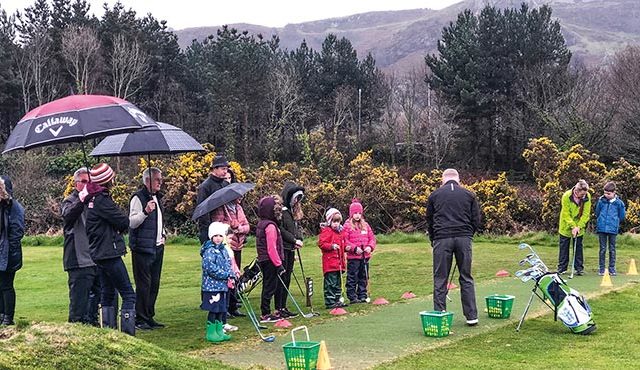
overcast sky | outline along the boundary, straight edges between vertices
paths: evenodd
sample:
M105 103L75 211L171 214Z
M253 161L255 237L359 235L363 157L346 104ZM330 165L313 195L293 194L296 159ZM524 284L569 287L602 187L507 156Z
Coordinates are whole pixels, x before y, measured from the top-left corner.
M120 0L128 8L132 8L141 16L151 12L156 19L167 20L168 26L177 29L202 26L215 26L236 23L247 23L273 27L281 27L289 23L299 23L309 21L343 16L372 11L413 9L422 8L440 9L463 0L302 0L175 0ZM34 0L0 0L0 6L11 14L34 3ZM92 10L99 18L102 14L102 4L106 2L110 5L114 4L117 0L89 0Z

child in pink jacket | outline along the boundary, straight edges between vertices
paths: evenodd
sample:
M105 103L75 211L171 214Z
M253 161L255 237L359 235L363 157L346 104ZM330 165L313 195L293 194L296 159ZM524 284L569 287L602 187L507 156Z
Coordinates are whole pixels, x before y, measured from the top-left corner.
M345 222L343 232L346 243L345 249L347 258L347 273L346 292L351 304L368 302L368 293L369 265L368 263L372 253L376 246L376 238L371 228L364 218L362 205L358 200L354 198L349 208L349 219Z

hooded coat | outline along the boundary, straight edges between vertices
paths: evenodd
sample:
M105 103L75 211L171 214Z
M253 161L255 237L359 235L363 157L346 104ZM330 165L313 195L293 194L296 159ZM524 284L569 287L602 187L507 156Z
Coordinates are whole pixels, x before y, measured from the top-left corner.
M296 220L294 220L292 212L294 198L298 196L298 194L302 195L304 191L304 187L299 186L292 182L287 181L284 186L282 193L282 198L284 203L282 215L282 219L280 222L280 230L283 241L283 248L286 250L295 250L296 240L302 240L303 238L301 229Z
M202 259L202 281L201 290L204 292L228 291L227 280L235 275L232 271L228 253L223 243L215 245L209 240L202 245L200 252Z
M616 196L610 200L603 196L601 196L598 200L595 211L596 223L596 232L601 233L614 234L618 234L620 223L625 219L626 211L624 203Z
M17 200L13 199L13 195L12 182L8 176L1 176L0 187L0 271L16 272L22 267L22 254L21 241L24 235L25 222L24 221L24 208Z
M339 271L341 272L346 271L345 250L345 245L346 245L343 232L334 230L331 226L324 226L321 230L318 241L318 245L322 252L322 263L323 273ZM333 249L333 244L337 244L340 247L337 249Z

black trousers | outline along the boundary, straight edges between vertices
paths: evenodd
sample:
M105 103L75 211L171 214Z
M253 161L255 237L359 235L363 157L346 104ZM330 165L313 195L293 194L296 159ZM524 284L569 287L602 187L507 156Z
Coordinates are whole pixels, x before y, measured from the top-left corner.
M101 292L100 304L104 307L112 305L115 299L118 292L123 300L121 310L134 310L136 301L136 295L131 284L126 267L121 257L117 257L110 259L95 261L98 266L100 272Z
M147 253L131 252L133 271L136 289L136 301L135 305L136 313L136 320L140 322L153 320L155 313L155 306L159 291L164 252L164 246L158 246L155 250L155 254Z
M238 300L236 288L232 288L234 289L229 289L228 294L228 312L236 312L238 305ZM242 274L241 257L241 250L233 250L234 255L233 256L236 263Z
M69 297L69 313L68 322L80 322L86 324L98 324L98 307L100 296L100 284L97 269L94 265L89 267L71 269L67 271L68 275Z
M279 284L282 290L280 294L280 300L276 302L276 309L286 308L287 301L288 295L284 287L288 288L289 290L291 280L291 276L293 271L295 259L295 250L290 250L284 249L284 255L283 266L285 269L285 273L281 277L285 285Z
M261 314L266 315L271 313L271 300L275 295L274 304L282 300L281 294L284 290L277 275L277 270L271 261L263 261L259 263L263 276L261 300Z
M0 313L11 317L12 318L14 317L16 300L16 296L14 286L15 271L0 271Z
M461 290L461 297L463 313L467 320L478 319L474 280L471 274L472 254L472 237L453 237L433 241L433 262L434 284L434 310L439 311L446 311L446 306L447 284L453 258L454 255L460 276L458 280Z
M348 259L347 266L347 270L346 293L349 300L353 301L357 299L362 300L367 299L367 288L368 266L368 259L361 258L363 259Z
M560 235L559 240L559 249L558 268L558 272L563 272L567 270L569 263L569 251L571 247L571 238ZM582 271L584 269L583 262L583 236L579 236L575 238L575 258L574 267L576 272Z

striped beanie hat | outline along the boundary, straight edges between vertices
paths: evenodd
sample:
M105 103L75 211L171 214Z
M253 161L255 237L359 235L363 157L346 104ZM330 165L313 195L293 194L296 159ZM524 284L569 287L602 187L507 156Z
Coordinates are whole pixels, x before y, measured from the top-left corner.
M105 163L100 163L93 167L90 172L90 181L96 184L101 185L107 184L110 181L115 177L115 173L109 165Z

